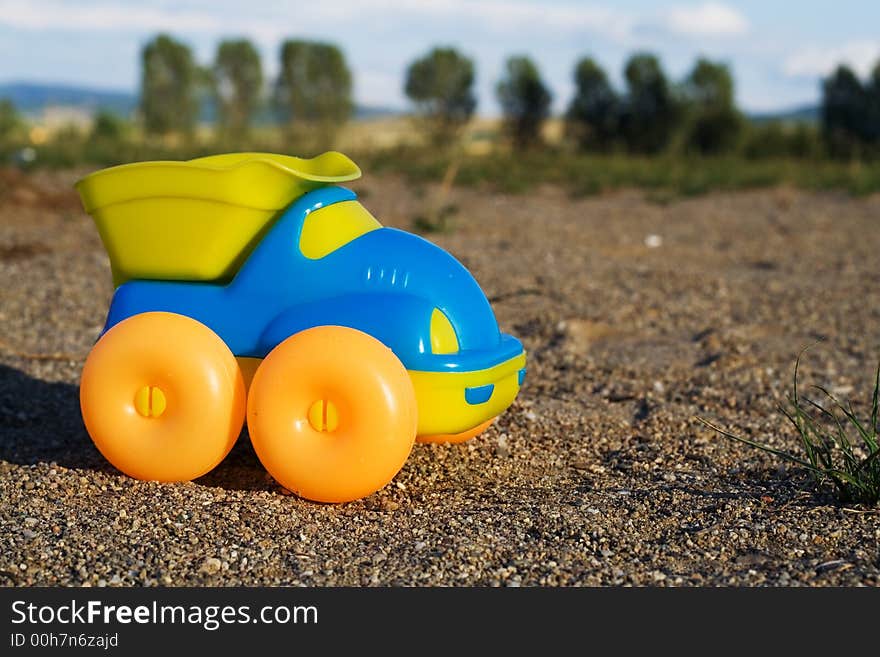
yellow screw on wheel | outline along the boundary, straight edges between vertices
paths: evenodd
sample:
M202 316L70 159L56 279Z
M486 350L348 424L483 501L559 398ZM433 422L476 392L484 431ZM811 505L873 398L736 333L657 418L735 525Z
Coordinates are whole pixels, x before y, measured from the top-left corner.
M374 338L357 330L336 326L321 326L298 333L278 345L261 363L252 382L248 402L248 429L255 451L270 474L285 487L303 497L322 502L341 502L362 498L384 487L402 467L414 444L417 422L417 408L414 390L406 370L390 349Z
M335 405L331 401L322 399L313 403L309 410L308 415L310 424L315 431L332 432L338 427L338 412Z
M144 386L138 390L135 396L135 409L144 417L160 417L164 411L167 405L167 400L161 388L154 386Z
M85 425L97 448L119 470L138 479L166 481L187 481L203 475L215 467L231 449L242 429L246 403L244 382L236 360L224 342L206 326L190 318L172 313L151 312L134 316L115 325L97 343L87 358L81 379L80 398Z

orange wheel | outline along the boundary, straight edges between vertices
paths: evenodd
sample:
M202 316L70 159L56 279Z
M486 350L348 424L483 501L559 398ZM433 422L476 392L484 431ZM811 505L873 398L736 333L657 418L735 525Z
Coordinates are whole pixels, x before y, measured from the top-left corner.
M492 425L497 418L493 417L485 422L469 430L456 434L442 434L418 436L416 442L423 443L460 443L475 437L481 434Z
M244 382L236 360L223 341L206 326L186 316L162 312L148 312L131 317L114 326L99 340L87 358L81 378L80 399L83 418L87 429L99 451L119 470L138 479L166 481L187 481L207 473L225 457L239 436L243 423L246 405Z
M278 345L259 366L251 386L248 404L248 428L253 445L263 465L280 484L304 498L325 502L342 502L362 498L384 487L402 467L414 444L417 422L417 405L411 382L402 364L393 353L378 340L357 330L335 326L321 326L298 333Z

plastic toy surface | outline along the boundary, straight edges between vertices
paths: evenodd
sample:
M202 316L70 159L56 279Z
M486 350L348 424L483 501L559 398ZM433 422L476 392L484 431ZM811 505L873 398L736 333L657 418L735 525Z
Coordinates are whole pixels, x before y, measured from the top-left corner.
M143 162L97 171L76 184L86 210L93 216L110 258L116 288L104 331L84 365L80 394L84 424L100 452L121 471L143 480L186 481L207 473L227 455L247 418L250 437L261 462L279 483L306 499L333 502L359 499L385 486L402 467L415 442L460 442L479 434L512 403L525 377L525 354L519 340L500 332L489 303L470 273L448 253L420 237L381 225L341 183L358 178L361 170L344 155L330 151L312 159L257 153L226 154L182 162Z

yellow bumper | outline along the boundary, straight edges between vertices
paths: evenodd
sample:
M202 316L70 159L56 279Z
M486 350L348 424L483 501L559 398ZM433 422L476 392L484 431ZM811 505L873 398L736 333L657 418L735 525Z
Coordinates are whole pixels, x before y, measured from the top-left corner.
M508 408L515 398L520 388L520 371L525 368L526 354L522 353L518 356L488 369L466 372L445 372L409 371L418 402L418 435L457 434L468 430L498 415ZM470 403L465 396L469 389L483 389L489 392L488 400L477 403ZM490 391L485 387L494 386Z

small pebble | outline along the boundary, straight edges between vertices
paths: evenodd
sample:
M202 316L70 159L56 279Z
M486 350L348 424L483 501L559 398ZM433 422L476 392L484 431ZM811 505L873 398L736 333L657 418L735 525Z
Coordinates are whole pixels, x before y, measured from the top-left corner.
M200 572L204 574L212 575L217 573L221 570L222 564L221 560L215 557L207 557L203 562L200 568Z

